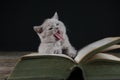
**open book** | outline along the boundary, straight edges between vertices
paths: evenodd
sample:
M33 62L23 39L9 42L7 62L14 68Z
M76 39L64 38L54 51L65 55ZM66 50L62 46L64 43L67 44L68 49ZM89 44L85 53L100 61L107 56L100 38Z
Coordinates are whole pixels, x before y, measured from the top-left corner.
M120 78L120 59L118 56L110 55L112 54L107 54L105 53L111 50L118 49L120 48L119 42L120 44L120 37L107 37L109 38L105 38L92 43L79 50L77 56L73 59L65 55L61 54L49 54L49 55L34 53L27 55L23 56L16 66L15 68L9 77L8 80L64 80L68 79L70 75L74 70L76 67L82 69L83 75L85 80L119 80Z

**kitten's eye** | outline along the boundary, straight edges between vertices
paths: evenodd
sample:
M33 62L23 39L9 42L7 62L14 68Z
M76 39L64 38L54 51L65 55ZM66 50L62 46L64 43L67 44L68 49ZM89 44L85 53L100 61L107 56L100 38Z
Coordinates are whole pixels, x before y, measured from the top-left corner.
M49 28L49 30L52 30L54 28Z
M60 25L58 24L60 23L56 23L56 26Z

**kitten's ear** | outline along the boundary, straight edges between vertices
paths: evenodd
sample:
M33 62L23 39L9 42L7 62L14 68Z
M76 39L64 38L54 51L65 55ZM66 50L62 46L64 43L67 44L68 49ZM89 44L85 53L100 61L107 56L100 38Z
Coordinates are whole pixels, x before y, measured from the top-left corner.
M38 26L34 26L33 28L35 32L40 33L44 32L43 31L42 27Z
M55 16L51 17L58 20L59 18L57 12L56 11L54 15Z

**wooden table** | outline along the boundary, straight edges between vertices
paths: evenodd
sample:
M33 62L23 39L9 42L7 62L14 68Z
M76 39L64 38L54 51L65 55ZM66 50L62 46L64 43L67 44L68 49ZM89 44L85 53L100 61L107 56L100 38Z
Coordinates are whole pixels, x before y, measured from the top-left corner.
M20 57L26 54L32 53L30 52L0 52L0 80L4 80L9 76L11 72L14 68L17 62L18 60L19 62Z

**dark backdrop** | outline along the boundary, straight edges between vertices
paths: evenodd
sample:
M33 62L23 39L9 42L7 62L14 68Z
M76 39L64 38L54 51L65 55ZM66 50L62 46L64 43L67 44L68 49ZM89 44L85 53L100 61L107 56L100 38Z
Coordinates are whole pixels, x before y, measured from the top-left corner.
M119 2L110 0L98 1L90 1L92 0L86 1L76 1L76 2L73 0L73 2L69 0L70 1L54 0L47 0L49 1L41 0L23 0L25 1L19 0L5 0L0 2L0 17L1 21L0 28L0 51L37 51L37 48L40 42L38 37L34 31L33 30L33 26L42 24L43 21L47 18L52 17L56 10L58 12L60 19L60 20L64 22L67 28L67 32L70 39L70 41L72 44L77 50L90 43L94 41L105 37L114 36L120 36L120 24L119 20L120 16L120 9Z

